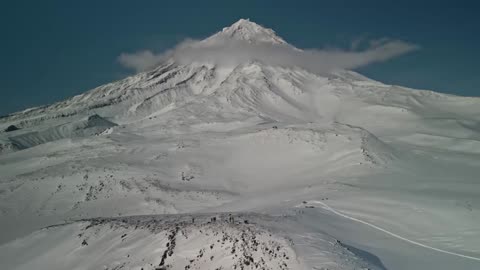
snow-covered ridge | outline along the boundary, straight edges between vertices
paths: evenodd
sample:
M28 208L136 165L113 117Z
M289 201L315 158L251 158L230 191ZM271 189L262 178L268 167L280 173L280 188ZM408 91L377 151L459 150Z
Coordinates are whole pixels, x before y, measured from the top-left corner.
M117 125L95 114L84 119L70 123L66 123L43 130L26 133L10 137L9 138L13 145L19 150L24 149L45 143L66 138L86 137L100 134L109 128Z
M15 250L30 249L23 255L16 254L14 262L3 266L8 268L27 269L33 266L44 269L132 269L290 269L298 269L303 268L288 240L251 222L246 215L199 216L195 215L179 217L127 217L120 219L98 219L47 228L21 240L16 241L15 246L0 246L2 262L5 262L6 256ZM52 241L56 248L42 250L35 248ZM46 260L53 257L61 258L61 260ZM95 254L103 249L101 257Z
M0 246L0 257L6 264L7 269L29 269L34 266L47 269L96 269L100 268L111 269L148 269L152 270L167 269L263 269L268 270L285 269L309 269L302 256L296 252L307 249L301 239L291 239L285 236L285 231L274 225L280 218L250 213L225 213L220 214L167 215L159 216L135 216L116 218L98 218L71 222L59 225L50 226L21 239L16 240L10 245ZM309 259L328 258L329 269L355 269L359 267L371 269L381 269L354 254L340 242L324 236L323 241L333 241L329 250L320 255L310 255ZM62 258L62 260L47 260L53 257ZM44 248L53 243L55 248ZM23 251L17 254L11 259L14 252Z

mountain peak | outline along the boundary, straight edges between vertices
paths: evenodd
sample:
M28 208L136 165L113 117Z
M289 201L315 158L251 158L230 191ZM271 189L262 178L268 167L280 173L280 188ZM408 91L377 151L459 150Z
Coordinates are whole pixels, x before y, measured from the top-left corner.
M230 26L223 28L221 32L219 32L211 37L209 38L217 38L215 37L228 38L246 41L250 43L264 43L283 44L287 44L281 37L277 36L275 32L272 29L266 28L258 24L247 19L241 19L236 22Z
M267 28L265 28L254 22L250 21L250 19L242 19L244 18L240 19L229 27L226 27L222 30L226 31L229 30L234 31L242 29L247 29L254 32Z

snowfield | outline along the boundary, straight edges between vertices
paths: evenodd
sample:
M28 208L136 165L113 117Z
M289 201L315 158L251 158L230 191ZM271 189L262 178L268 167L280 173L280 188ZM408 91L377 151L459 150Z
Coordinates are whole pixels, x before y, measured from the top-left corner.
M273 66L259 61L248 61L232 65L222 65L210 62L179 63L170 58L154 69L94 89L59 103L30 109L0 118L0 260L2 269L347 269L480 269L480 98L455 96L382 84L351 71L336 70L327 74L316 74L298 67ZM247 20L240 21L201 42L207 45L220 38L290 46L272 31ZM12 125L19 129L5 131Z

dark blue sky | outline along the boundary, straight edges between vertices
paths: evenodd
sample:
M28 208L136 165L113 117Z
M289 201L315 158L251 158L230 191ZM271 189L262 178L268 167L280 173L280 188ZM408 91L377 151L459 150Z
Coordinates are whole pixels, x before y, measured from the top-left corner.
M130 73L118 64L117 58L121 53L147 49L160 52L187 38L204 38L242 18L249 18L253 21L273 29L288 42L300 48L349 47L351 42L359 38L374 39L385 37L402 40L419 45L422 49L401 57L359 69L360 73L383 82L468 96L480 96L480 80L478 64L480 60L480 9L475 2L431 1L402 1L398 3L384 3L394 1L234 1L200 1L194 0L172 1L33 1L2 1L0 8L0 60L0 115L26 108L51 103L81 93L96 86L125 77Z

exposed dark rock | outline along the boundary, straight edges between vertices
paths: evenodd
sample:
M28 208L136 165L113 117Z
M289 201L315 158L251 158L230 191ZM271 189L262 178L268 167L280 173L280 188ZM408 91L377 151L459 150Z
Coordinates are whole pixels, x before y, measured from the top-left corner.
M19 130L19 128L14 125L12 125L8 126L5 130L5 132L9 132L17 130Z

